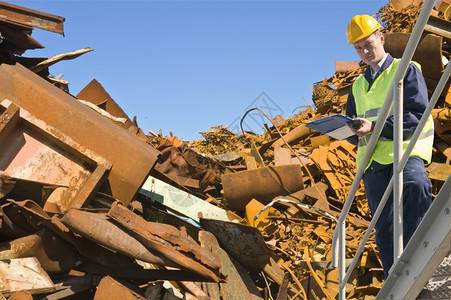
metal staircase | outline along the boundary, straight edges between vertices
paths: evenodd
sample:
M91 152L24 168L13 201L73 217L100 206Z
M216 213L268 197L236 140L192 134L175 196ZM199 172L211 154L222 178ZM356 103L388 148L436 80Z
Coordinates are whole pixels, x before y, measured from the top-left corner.
M451 174L444 184L409 242L398 260L394 263L386 280L376 299L415 299L420 293L439 266L449 254L451 249Z
M406 247L402 250L402 208L402 204L402 170L431 112L450 77L451 71L451 63L448 63L422 117L407 149L402 154L402 148L398 146L402 141L402 129L399 136L399 130L402 125L402 118L399 117L402 106L402 80L425 28L435 2L431 0L425 0L423 6L403 55L369 142L338 220L333 238L332 249L332 266L339 268L339 294L338 299L342 300L346 299L346 284L361 255L365 245L392 191L394 195L395 222L394 227L395 238L401 241L401 247L397 247L395 242L394 263L385 282L376 299L431 299L442 299L433 295L433 283L431 279L441 263L449 263L449 257L451 246L450 236L451 220L451 174L447 179L442 188ZM346 260L345 229L346 219L363 175L365 166L371 156L386 120L392 107L394 108L395 126L395 143L394 175L387 188L350 265L346 271ZM445 289L449 289L449 279ZM425 295L424 291L432 293Z

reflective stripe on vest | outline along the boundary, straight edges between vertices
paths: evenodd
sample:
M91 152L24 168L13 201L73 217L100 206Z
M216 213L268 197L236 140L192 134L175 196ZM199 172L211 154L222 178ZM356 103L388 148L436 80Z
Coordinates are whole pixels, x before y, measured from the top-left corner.
M352 87L353 95L355 99L357 116L364 118L370 121L375 121L377 120L400 62L400 59L394 59L393 63L376 78L370 90L368 90L369 84L362 74L356 79ZM431 159L434 134L433 120L430 115L425 125L416 144L412 151L411 156L417 156L430 163ZM365 167L365 171L373 160L381 164L389 164L393 163L393 152L394 144L392 140L386 138L380 137L377 143L373 153L369 161ZM361 161L371 135L371 133L363 137L359 138L357 155L356 160L358 166ZM405 150L410 140L407 140L403 142L403 149ZM415 63L419 68L421 67Z

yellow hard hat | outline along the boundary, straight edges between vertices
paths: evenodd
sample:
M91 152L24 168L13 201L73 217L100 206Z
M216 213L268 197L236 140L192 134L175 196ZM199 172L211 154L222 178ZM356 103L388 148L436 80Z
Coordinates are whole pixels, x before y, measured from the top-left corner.
M355 15L347 26L346 34L348 39L348 45L350 45L357 41L370 35L377 30L381 30L382 26L372 17L368 15Z

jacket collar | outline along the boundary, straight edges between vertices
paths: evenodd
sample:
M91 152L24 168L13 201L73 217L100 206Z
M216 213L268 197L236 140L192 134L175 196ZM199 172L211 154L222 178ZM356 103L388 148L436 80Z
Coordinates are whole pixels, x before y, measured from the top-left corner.
M380 69L376 75L374 79L375 80L380 74L382 72L389 67L392 63L394 59L394 58L388 53L387 57L385 61L382 65ZM365 78L368 82L372 82L373 80L371 74L371 67L369 66L368 65L364 72L364 76Z

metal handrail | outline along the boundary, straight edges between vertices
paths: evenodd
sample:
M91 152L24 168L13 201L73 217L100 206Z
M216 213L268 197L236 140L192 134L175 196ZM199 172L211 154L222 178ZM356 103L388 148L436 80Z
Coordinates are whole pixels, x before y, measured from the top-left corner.
M385 101L366 149L343 207L334 232L332 244L332 266L337 267L337 261L338 259L339 277L339 299L345 299L345 286L356 263L358 256L355 256L353 261L350 265L347 274L345 268L345 220L349 211L357 191L367 163L370 159L382 130L384 123L387 118L393 103L394 87L393 82L390 87ZM419 16L408 42L393 80L397 84L402 80L423 32L432 10L435 1L431 0L425 0ZM393 187L393 177L385 192L382 200L370 224L373 227L365 233L364 239L366 236L365 244L381 212L390 194ZM423 114L419 124L411 140L417 140L422 130L433 107L432 107L427 115ZM406 154L411 152L414 144L409 144L403 157L399 163L399 167L403 168L408 157ZM364 245L360 244L359 248L361 253ZM398 168L394 170L399 173Z

